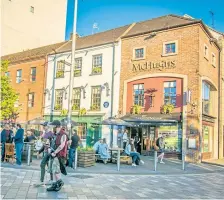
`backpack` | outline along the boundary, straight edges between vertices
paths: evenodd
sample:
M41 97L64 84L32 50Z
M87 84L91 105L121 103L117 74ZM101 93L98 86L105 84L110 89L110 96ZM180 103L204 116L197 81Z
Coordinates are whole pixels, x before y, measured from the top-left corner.
M160 139L159 137L156 141L156 146L159 147L160 147L159 140Z

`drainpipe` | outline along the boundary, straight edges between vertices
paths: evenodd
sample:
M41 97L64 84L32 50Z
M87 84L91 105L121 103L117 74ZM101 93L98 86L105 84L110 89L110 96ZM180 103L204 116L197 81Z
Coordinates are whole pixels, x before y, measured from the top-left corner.
M110 117L113 117L113 105L114 89L114 80L115 64L115 45L113 42L113 50L112 65L112 75L111 90L111 112ZM111 148L113 145L113 124L111 127Z
M221 76L221 51L219 51L219 57L218 61L219 59L218 68L218 80L219 78L218 85L218 158L219 160L220 152L220 135L222 134L221 131L222 130L221 125L221 85L222 81Z
M54 96L55 90L55 78L56 74L55 76L56 72L56 53L55 51L54 63L53 74L52 89L51 104L50 118L50 122L54 121L53 120L54 105L54 98L55 94Z

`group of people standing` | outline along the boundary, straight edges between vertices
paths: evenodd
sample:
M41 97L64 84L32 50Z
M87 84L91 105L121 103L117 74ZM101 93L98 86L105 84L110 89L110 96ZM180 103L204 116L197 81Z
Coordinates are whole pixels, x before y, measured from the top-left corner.
M1 153L2 153L1 157L1 161L4 162L5 158L5 147L7 143L12 144L14 143L15 144L16 154L16 164L20 166L22 162L21 162L23 146L24 144L24 139L23 141L24 135L24 128L23 130L20 124L17 124L16 127L16 132L14 136L13 127L9 127L11 126L9 124L5 124L4 128L1 133L1 141L2 149Z

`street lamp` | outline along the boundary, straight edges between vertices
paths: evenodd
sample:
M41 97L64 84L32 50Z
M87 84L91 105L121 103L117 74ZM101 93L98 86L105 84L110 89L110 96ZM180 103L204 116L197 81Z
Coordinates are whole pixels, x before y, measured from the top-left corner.
M77 18L77 14L78 0L74 0L75 2L74 9L74 17L73 28L72 45L72 53L71 60L72 58L70 74L69 86L68 103L68 124L71 124L72 108L72 96L74 80L74 75L75 59L76 40L76 30ZM69 125L68 129L69 127L70 137L72 131Z

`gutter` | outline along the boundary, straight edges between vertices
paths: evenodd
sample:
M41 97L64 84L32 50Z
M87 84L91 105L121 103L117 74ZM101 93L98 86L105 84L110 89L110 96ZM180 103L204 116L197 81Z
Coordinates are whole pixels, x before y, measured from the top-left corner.
M220 156L220 135L222 134L221 131L222 130L221 125L221 91L222 93L221 88L222 81L221 74L221 51L219 51L219 62L218 67L219 65L218 76L218 80L219 78L218 85L218 159Z

